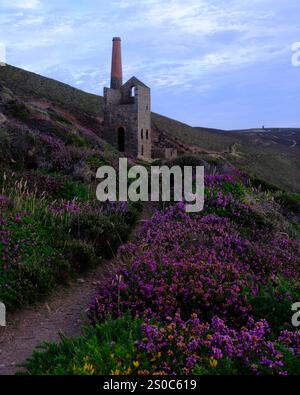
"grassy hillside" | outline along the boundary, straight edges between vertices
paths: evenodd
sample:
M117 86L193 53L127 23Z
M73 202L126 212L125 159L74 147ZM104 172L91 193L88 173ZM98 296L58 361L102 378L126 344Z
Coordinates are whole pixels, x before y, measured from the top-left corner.
M0 88L0 300L5 303L9 310L35 302L52 290L59 283L65 284L80 272L113 256L119 246L128 236L139 207L129 204L100 203L96 199L95 191L97 183L95 179L96 169L103 164L118 165L118 153L97 135L101 122L95 117L75 108L77 106L84 108L85 98L93 101L93 97L76 91L69 87L13 68L2 67L1 76L7 78L11 75L13 80L1 79ZM63 107L55 98L56 94L64 99ZM73 101L74 112L64 109ZM32 93L36 84L36 92Z
M13 66L8 65L0 68L0 81L17 95L23 96L28 96L39 99L43 98L58 104L69 110L78 110L93 116L102 115L103 103L103 98L93 94L87 93L60 82L36 74Z
M161 211L157 211L151 220L147 221L134 242L123 246L118 255L119 265L106 277L99 281L97 292L90 305L89 314L90 321L81 337L73 338L62 337L61 342L43 344L25 363L25 374L32 375L204 375L273 375L300 374L299 332L292 326L290 307L292 302L300 298L299 279L300 245L293 237L285 221L278 211L278 206L269 194L253 189L246 176L233 170L232 174L218 174L206 176L206 204L203 212L187 214L182 203L174 204Z
M218 374L299 374L299 336L291 322L291 304L300 299L299 278L300 252L299 237L300 195L286 193L240 171L226 160L251 169L265 179L297 190L299 165L297 139L285 131L274 131L270 134L227 132L192 127L153 113L153 128L161 133L166 144L173 143L190 155L183 155L167 164L181 166L202 164L206 167L204 211L186 214L184 202L151 205L156 211L150 220L141 220L134 240L124 245L141 210L141 203L123 202L97 202L95 195L95 171L102 164L118 165L119 153L101 139L102 121L102 98L82 92L63 84L9 66L0 68L0 298L10 311L41 300L59 284L66 285L83 271L106 260L110 261L110 272L100 278L95 278L95 294L88 310L88 323L82 337L64 338L57 344L48 342L25 363L25 373L63 375L128 374ZM70 326L76 324L68 314L66 320ZM20 361L17 346L13 361ZM31 332L30 321L26 334Z
M181 141L195 152L200 151L218 155L232 162L237 166L264 179L277 186L293 192L300 193L300 129L288 129L252 130L231 132L190 126L158 114L152 113L152 119L153 127L162 132L165 137L175 138ZM92 117L103 117L103 98L79 90L62 83L10 66L0 68L0 81L17 95L26 96L39 99L43 98L63 108L76 114L86 114ZM90 120L95 127L96 133L101 127Z
M285 131L276 132L280 136L276 142L272 134L257 132L246 133L238 132L219 132L197 128L182 128L181 130L174 128L170 132L190 145L195 145L210 151L216 151L223 157L242 169L250 173L254 174L279 187L295 192L300 192L300 145L295 145L284 138ZM294 130L295 135L294 139L298 141L300 137L300 131Z

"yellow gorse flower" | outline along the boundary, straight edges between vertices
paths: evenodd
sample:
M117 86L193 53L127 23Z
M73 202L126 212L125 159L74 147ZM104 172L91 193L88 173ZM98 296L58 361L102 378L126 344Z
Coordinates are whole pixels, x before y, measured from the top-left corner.
M138 368L140 365L139 361L133 361L133 366L136 368Z
M95 370L92 364L88 363L85 363L83 369L85 373L90 374L91 374L91 375L95 373Z
M119 369L115 369L117 370L112 371L114 370L111 371L111 375L120 375L121 373Z
M210 365L212 368L216 368L218 363L218 362L214 357L210 357L209 361Z

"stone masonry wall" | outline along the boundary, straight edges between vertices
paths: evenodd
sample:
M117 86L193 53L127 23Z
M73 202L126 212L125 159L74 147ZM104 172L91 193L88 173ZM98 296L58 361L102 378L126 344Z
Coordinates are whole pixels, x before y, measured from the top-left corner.
M141 159L151 159L151 119L150 96L150 89L143 84L138 82L134 77L121 87L120 90L104 88L104 125L103 138L118 149L118 128L123 127L125 131L125 152ZM131 97L131 88L135 86L135 96Z
M150 89L142 86L137 87L138 112L138 133L139 137L138 146L139 157L143 159L151 159L151 126Z

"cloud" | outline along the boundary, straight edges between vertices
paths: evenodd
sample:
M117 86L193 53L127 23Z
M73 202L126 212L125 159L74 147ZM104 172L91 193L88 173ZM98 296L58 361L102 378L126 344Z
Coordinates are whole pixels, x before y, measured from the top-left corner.
M15 26L22 27L27 27L41 25L45 22L45 17L41 15L31 15L26 17L25 18L23 14L21 19L14 23Z
M28 9L26 10L34 9L38 8L41 4L41 1L39 0L13 0L7 1L9 0L3 0L2 2L1 0L1 5L5 7L9 8Z
M159 0L145 0L143 1L132 0L121 2L123 8L131 8L135 10L134 15L130 18L124 20L124 24L135 26L152 27L162 27L165 29L176 28L178 32L184 32L190 34L205 35L234 30L242 32L256 28L273 15L273 11L270 8L262 9L257 13L257 7L253 7L253 3L245 0L243 2L235 0L222 1L196 0L170 0L166 2ZM260 5L266 4L270 0L260 0ZM119 7L119 2L115 3L116 9Z
M0 67L4 66L6 63L6 48L5 44L0 41Z
M220 86L230 83L234 86L239 74L246 77L239 82L242 85L252 81L249 91L258 84L257 77L265 70L264 78L270 81L270 87L282 84L279 73L285 73L285 67L291 67L291 44L300 40L300 30L297 16L300 9L299 0L284 2L277 0L117 0L103 2L92 0L54 0L47 2L43 0L0 0L0 20L1 38L7 46L8 62L51 77L92 92L101 93L103 85L109 84L109 79L112 36L122 36L124 81L134 74L151 87L158 103L162 104L164 95L168 95L172 108L173 98L188 93L191 97L195 92L197 98L206 97L218 92L217 103L224 93L220 91Z

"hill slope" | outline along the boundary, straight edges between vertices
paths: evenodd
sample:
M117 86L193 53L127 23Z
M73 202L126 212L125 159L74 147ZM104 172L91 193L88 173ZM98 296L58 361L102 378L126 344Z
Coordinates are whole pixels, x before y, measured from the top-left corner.
M166 207L129 202L100 202L96 200L96 169L103 164L117 165L120 154L101 139L102 121L101 98L36 75L10 67L0 69L0 230L0 300L6 304L8 312L41 301L37 310L31 315L14 315L15 331L10 327L0 332L1 357L0 372L10 373L15 367L10 363L20 362L41 339L48 341L45 354L34 354L25 365L28 374L227 374L299 374L299 340L291 322L291 302L300 299L299 280L300 250L299 240L300 197L270 188L261 182L257 188L254 180L222 159L245 160L247 165L261 152L263 156L256 161L262 169L267 170L262 160L269 160L275 151L270 143L278 131L266 136L249 133L225 132L191 127L153 113L153 129L159 137L158 144L173 144L183 151L215 160L203 162L207 166L204 211L187 215L181 202ZM66 329L69 335L79 334L78 315L83 313L88 304L89 324L81 338L65 339L59 344L50 344L48 340L57 340L57 328ZM68 289L72 297L63 296L53 305L47 297L61 283L65 289L71 280L77 278L85 297L72 286ZM95 267L95 273L104 274L103 263L110 271L102 278L81 277L87 269ZM282 147L297 152L297 143L291 147L288 134L278 145L278 156L282 154ZM186 156L177 159L177 164L203 163L198 157ZM128 238L139 216L141 220L130 243L117 250ZM43 322L45 306L51 321ZM278 181L278 171L273 169L270 174ZM94 298L88 302L88 293L93 292Z
M0 84L0 299L6 306L9 312L16 308L23 307L43 298L58 284L67 284L69 280L88 268L102 263L113 255L122 241L126 239L135 220L139 207L129 204L102 204L96 200L96 169L103 164L118 165L119 153L100 138L98 133L102 119L75 108L82 105L80 91L78 95L72 88L17 70L1 67L7 71L0 74L3 78ZM58 100L49 100L59 90L63 103ZM72 110L66 108L69 100L73 100ZM33 95L31 89L36 85L36 91ZM88 95L81 94L86 98L92 98Z
M153 128L159 133L161 146L172 144L182 152L191 152L205 156L222 157L232 162L236 165L282 188L295 192L300 192L300 129L279 129L236 131L223 131L189 126L169 118L153 113L152 118ZM57 81L11 66L7 66L0 69L0 83L12 90L18 96L46 100L78 116L88 118L87 126L94 125L94 133L98 128L101 136L101 127L100 122L93 122L101 119L103 115L103 97L84 92Z

